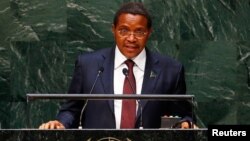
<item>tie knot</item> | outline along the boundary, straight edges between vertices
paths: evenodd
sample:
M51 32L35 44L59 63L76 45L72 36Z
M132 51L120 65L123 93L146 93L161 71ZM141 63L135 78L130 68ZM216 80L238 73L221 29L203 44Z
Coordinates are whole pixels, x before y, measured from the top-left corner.
M125 63L128 67L129 70L133 68L134 64L134 63L135 62L130 59L129 59L125 61Z

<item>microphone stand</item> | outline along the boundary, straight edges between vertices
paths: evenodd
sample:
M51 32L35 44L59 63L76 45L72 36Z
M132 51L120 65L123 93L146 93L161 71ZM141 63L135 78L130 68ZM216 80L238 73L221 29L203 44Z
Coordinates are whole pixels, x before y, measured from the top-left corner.
M78 129L82 129L82 121L81 123L83 113L87 105L88 101L88 99L86 99L86 102L85 102L80 114L79 125ZM98 71L98 73L95 80L89 93L90 94L92 94L92 92L100 75L104 70L104 69L102 66Z

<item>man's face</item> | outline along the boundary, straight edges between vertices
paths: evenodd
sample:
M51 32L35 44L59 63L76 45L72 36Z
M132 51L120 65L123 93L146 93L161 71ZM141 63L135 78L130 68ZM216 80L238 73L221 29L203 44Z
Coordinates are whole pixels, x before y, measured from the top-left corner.
M147 24L147 20L144 16L140 15L126 14L126 13L120 15L116 26L114 24L112 27L112 31L114 35L115 40L118 47L122 54L128 58L132 58L137 56L145 47L147 41L151 32L151 29L148 29Z

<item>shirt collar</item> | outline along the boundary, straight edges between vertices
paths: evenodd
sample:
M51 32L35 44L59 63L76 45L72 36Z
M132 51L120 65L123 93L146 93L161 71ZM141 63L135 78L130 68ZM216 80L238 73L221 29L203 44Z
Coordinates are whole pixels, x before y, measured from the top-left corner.
M139 55L133 58L132 59L137 67L141 70L144 71L146 62L146 53L145 48L144 48ZM116 45L115 52L115 63L114 68L116 69L122 65L127 59L120 51Z

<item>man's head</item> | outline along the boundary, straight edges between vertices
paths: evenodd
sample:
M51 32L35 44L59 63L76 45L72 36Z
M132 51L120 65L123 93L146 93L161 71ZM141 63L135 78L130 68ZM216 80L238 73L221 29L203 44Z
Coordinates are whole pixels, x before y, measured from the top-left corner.
M146 9L143 5L142 3L136 2L130 2L123 5L122 6L116 13L114 19L112 29L116 43L119 49L122 53L124 55L128 58L132 58L137 56L145 47L147 41L152 31L152 22L150 17Z
M136 15L140 15L144 16L147 20L148 21L147 25L149 29L152 27L152 21L150 16L147 10L142 3L138 2L129 2L124 4L123 4L118 11L117 11L113 20L113 25L116 26L119 18L121 14L128 13Z

